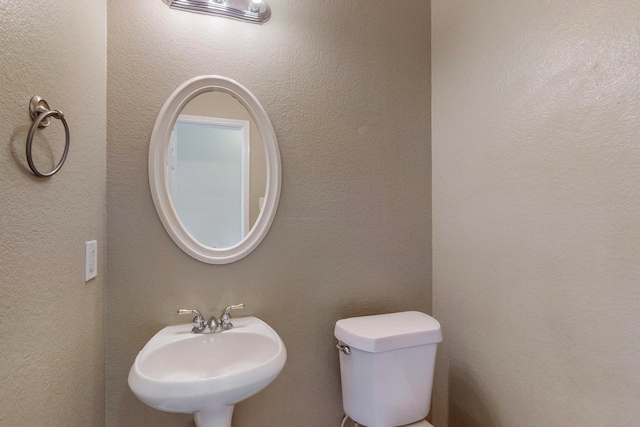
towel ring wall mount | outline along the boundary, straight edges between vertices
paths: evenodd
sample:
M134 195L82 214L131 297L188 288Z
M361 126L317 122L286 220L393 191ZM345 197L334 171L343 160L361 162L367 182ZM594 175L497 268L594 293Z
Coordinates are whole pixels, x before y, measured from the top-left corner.
M69 128L62 111L58 110L51 110L47 102L39 96L34 96L31 100L29 106L29 112L33 122L28 134L26 148L27 162L32 172L39 177L49 177L58 172L63 165L67 157L70 144L70 135ZM65 134L65 145L63 154L61 159L54 169L47 173L43 173L38 170L33 162L32 153L32 148L33 138L37 129L40 128L42 129L48 127L51 123L51 117L60 120L64 126Z

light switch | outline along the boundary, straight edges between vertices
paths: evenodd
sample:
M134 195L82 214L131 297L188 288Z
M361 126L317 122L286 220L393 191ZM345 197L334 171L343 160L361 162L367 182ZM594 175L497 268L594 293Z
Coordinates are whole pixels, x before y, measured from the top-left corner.
M93 240L85 243L85 281L88 281L93 278L97 277L97 241Z

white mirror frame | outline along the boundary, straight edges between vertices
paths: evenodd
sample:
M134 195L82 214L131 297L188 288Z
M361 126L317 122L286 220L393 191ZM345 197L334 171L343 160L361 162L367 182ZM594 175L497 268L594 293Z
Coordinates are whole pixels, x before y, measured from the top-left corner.
M251 253L262 241L268 232L275 217L279 201L281 186L281 164L278 144L274 129L264 109L256 97L247 89L236 81L225 77L213 75L207 75L194 78L184 83L174 91L164 104L156 120L150 141L148 163L150 188L154 204L159 217L167 232L176 244L187 254L200 261L211 264L225 264L237 261ZM253 118L261 136L265 150L267 166L267 175L265 197L263 206L254 225L246 236L237 244L228 248L213 248L203 245L186 230L178 217L170 196L166 171L168 145L172 129L181 111L195 97L203 93L212 91L227 93L240 102L249 112Z

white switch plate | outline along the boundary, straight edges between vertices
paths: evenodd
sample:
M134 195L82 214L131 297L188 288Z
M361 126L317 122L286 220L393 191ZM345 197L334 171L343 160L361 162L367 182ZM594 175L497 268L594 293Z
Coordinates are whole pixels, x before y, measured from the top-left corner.
M85 243L85 281L88 281L93 278L97 277L97 241L93 240Z

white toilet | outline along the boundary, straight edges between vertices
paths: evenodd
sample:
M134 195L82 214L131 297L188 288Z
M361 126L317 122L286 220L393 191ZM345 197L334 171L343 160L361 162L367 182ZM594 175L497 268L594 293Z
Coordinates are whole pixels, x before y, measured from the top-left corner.
M348 318L336 322L334 334L339 341L343 404L346 415L359 424L368 427L396 427L400 426L423 427L432 426L424 419L429 414L437 343L442 341L441 327L437 320L426 314L414 311Z

